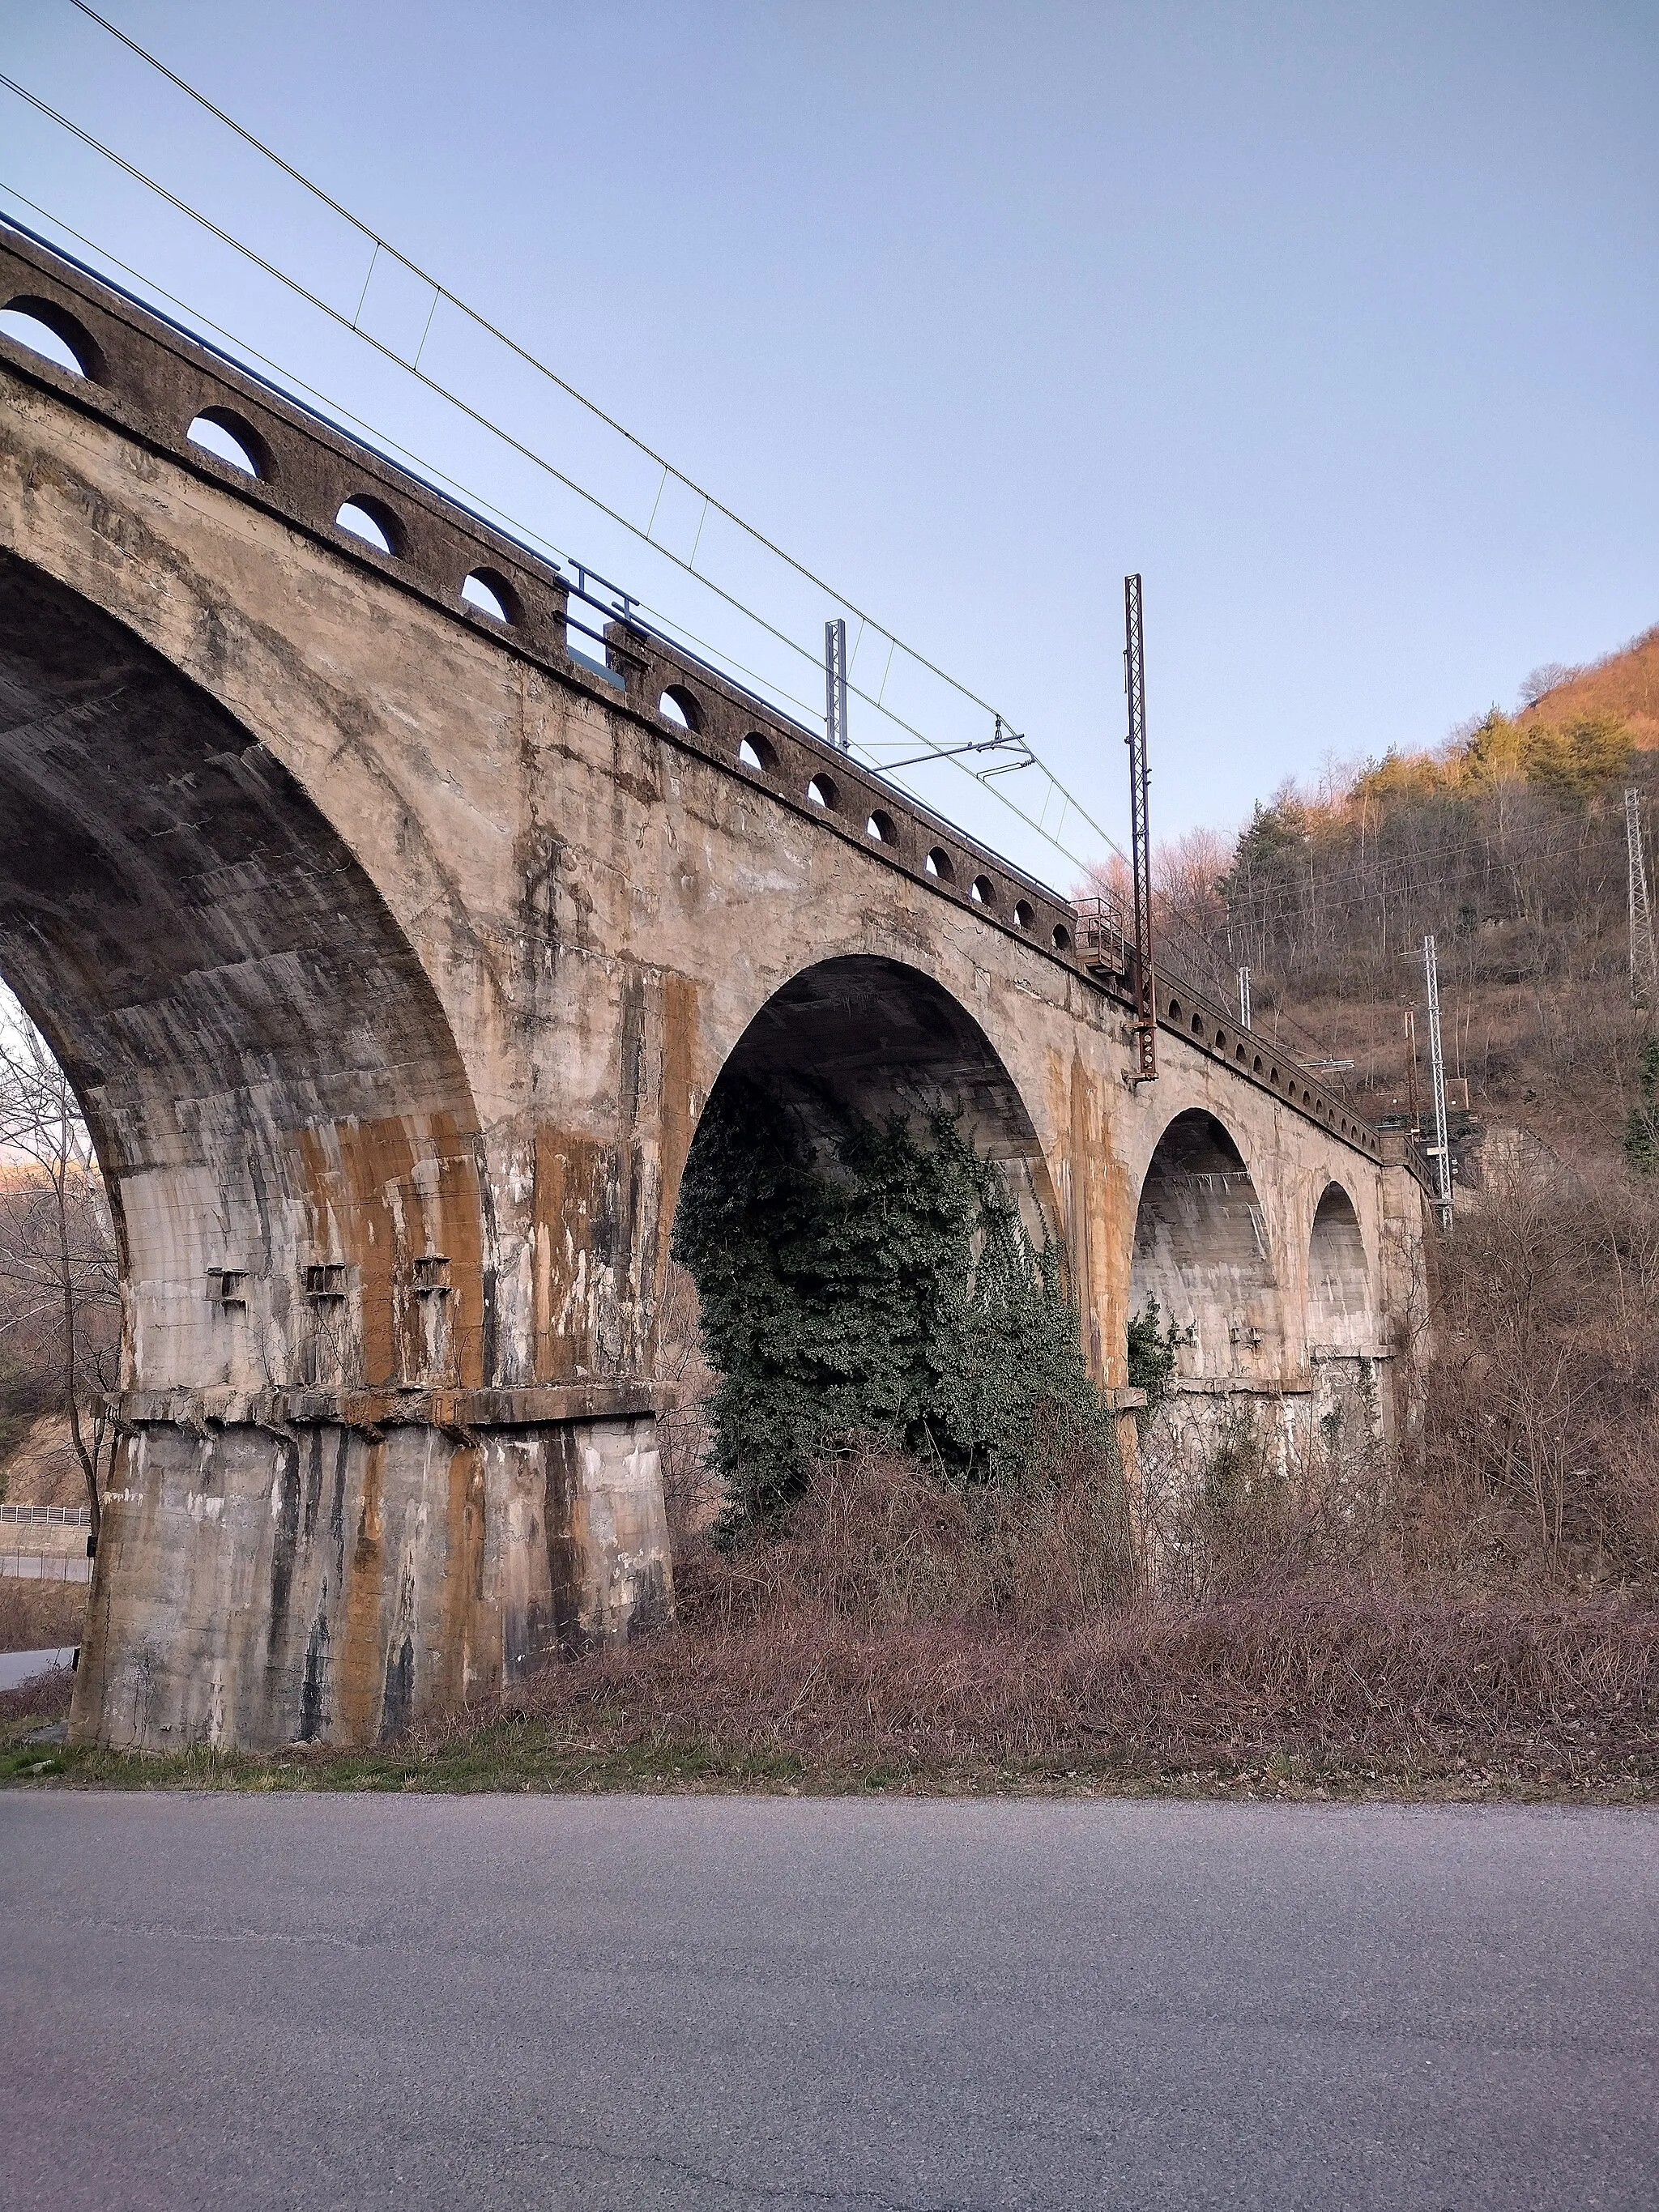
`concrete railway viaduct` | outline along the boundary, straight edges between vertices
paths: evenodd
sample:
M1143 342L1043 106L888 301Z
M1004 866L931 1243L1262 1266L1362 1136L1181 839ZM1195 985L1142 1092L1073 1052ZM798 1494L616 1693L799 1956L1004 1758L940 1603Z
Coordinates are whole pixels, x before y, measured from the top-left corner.
M1148 1292L1194 1330L1183 1386L1312 1406L1334 1370L1398 1373L1425 1219L1413 1171L1311 1076L1180 986L1159 987L1160 1078L1137 1088L1122 965L1071 908L841 754L623 618L574 651L568 578L69 263L0 233L0 301L53 330L82 373L0 337L0 966L69 1072L106 1169L120 1249L124 1335L118 1433L72 1725L81 1739L151 1746L373 1740L568 1650L660 1618L672 1593L654 1437L657 1326L678 1181L703 1105L724 1069L759 1074L802 1105L823 1085L867 1112L951 1106L1003 1166L1033 1231L1060 1238L1094 1371L1121 1389L1127 1316ZM217 459L189 435L204 416L235 437L249 469ZM384 553L337 523L346 502L374 520ZM501 618L462 597L478 578Z

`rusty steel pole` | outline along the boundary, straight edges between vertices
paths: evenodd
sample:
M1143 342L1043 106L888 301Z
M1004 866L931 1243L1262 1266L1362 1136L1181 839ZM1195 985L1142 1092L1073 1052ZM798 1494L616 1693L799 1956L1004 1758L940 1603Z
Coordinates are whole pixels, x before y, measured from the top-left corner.
M1149 775L1145 721L1145 682L1141 577L1137 574L1125 578L1126 640L1124 656L1128 727L1126 741L1130 757L1132 862L1136 1006L1137 1082L1157 1079L1156 1006L1150 866L1151 860L1148 802Z

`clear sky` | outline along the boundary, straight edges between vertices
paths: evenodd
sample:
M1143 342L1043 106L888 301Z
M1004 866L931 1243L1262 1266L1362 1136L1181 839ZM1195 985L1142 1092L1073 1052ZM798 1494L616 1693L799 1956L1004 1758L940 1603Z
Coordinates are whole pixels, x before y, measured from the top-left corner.
M1322 762L1436 741L1468 714L1513 699L1532 666L1595 656L1659 618L1659 14L1655 0L1127 6L567 5L102 0L105 12L377 228L854 599L1010 714L1114 832L1123 835L1121 575L1145 573L1156 830L1235 823L1287 775L1316 775ZM381 369L1 92L0 206L23 192L570 550L648 589L650 564ZM0 67L351 308L368 257L61 0L0 0ZM625 503L650 485L536 393L434 327L432 357ZM1032 862L1045 856L959 784L953 810ZM425 309L381 273L370 311L386 331Z

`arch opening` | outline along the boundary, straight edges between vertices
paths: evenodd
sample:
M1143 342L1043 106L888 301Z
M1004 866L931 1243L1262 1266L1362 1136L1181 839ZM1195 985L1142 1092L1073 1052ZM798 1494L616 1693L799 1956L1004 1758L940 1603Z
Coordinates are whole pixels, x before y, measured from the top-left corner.
M104 380L104 365L100 350L78 319L54 301L26 295L15 297L0 313L0 334L73 376L96 382Z
M470 572L462 583L460 596L465 604L505 626L514 626L521 620L519 599L506 578L495 569L485 567Z
M355 495L341 506L335 519L337 527L355 537L382 554L394 557L401 552L405 535L399 519L386 503L368 495Z
M1059 1212L1038 1137L1013 1080L982 1029L951 994L920 971L887 958L854 955L818 963L775 994L745 1028L715 1082L690 1148L676 1208L673 1251L701 1293L705 1340L723 1377L714 1396L716 1452L740 1504L755 1510L789 1492L813 1449L854 1427L875 1426L921 1450L920 1419L931 1448L969 1475L1030 1441L1014 1414L969 1409L951 1361L976 1328L993 1342L1012 1315L1048 1347L1049 1369L1014 1354L1015 1393L1062 1369L1079 1392L1090 1391L1060 1269Z
M1177 1115L1164 1131L1146 1173L1137 1212L1131 1283L1131 1312L1139 1316L1156 1299L1162 1322L1191 1336L1177 1351L1177 1373L1194 1379L1265 1378L1279 1373L1285 1338L1281 1294L1262 1206L1243 1158L1224 1125L1207 1112L1194 1109Z
M671 684L663 690L659 701L659 712L664 720L694 734L701 732L704 726L704 717L697 702L688 688L679 684Z
M269 450L251 425L232 410L214 406L203 410L191 421L187 432L189 441L229 466L257 479L266 479L272 474Z
M123 1387L139 1390L482 1385L494 1361L493 1279L481 1190L478 1122L455 1042L425 969L361 865L292 776L225 708L103 612L9 554L0 557L0 970L58 1060L81 1103L107 1185L122 1257ZM420 1263L438 1255L449 1262L442 1299L419 1297ZM318 1268L342 1270L342 1308L314 1298Z
M1313 1220L1309 1252L1309 1344L1315 1348L1359 1352L1371 1349L1374 1333L1370 1273L1361 1228L1352 1197L1340 1183L1331 1182L1322 1193Z

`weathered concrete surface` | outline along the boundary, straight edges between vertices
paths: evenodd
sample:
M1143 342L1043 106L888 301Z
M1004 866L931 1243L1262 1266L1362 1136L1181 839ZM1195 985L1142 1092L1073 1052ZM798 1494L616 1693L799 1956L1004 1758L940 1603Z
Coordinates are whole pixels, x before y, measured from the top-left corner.
M805 1099L811 1079L866 1106L957 1105L1006 1170L1030 1222L1062 1237L1096 1372L1119 1383L1136 1267L1161 1268L1202 1324L1194 1381L1279 1396L1310 1394L1316 1358L1386 1355L1403 1338L1424 1227L1419 1188L1315 1083L1203 1008L1161 992L1161 1079L1134 1088L1122 993L1079 960L1071 911L807 737L620 623L610 629L611 679L570 657L562 578L48 257L0 243L6 297L47 299L92 341L83 383L0 341L0 963L72 1074L107 1171L123 1244L125 1428L100 1551L76 1729L116 1741L368 1740L586 1640L629 1632L672 1602L652 1429L656 1325L679 1176L708 1092L732 1057ZM191 416L211 403L244 424L258 483L185 443ZM332 526L347 495L380 501L399 550L380 556ZM514 618L507 629L462 605L460 581L488 562ZM1192 1181L1212 1152L1250 1188L1237 1203ZM657 710L671 689L690 727Z

